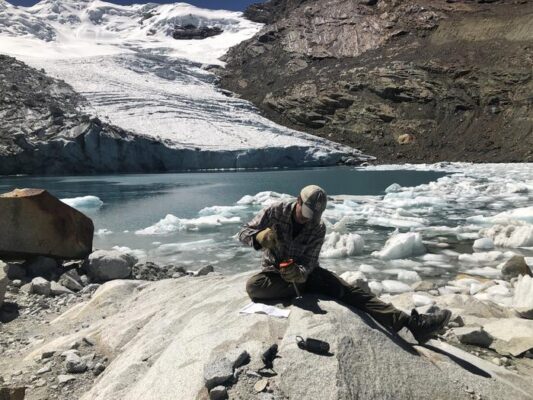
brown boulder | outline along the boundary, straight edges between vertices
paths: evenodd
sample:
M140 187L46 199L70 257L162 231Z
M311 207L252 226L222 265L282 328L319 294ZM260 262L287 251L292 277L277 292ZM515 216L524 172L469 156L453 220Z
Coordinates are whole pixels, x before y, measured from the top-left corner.
M92 220L80 212L64 203L43 189L17 189L11 192L0 195L0 256L11 258L39 255L66 259L83 258L91 253L94 228Z

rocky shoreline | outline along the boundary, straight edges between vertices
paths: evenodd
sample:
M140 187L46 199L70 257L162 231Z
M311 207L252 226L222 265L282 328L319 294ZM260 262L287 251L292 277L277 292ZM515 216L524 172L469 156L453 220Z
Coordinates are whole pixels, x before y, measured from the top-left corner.
M175 279L187 276L202 276L213 272L213 267L208 265L197 271L186 271L184 267L170 266L159 266L150 262L138 263L134 256L116 251L94 251L87 259L61 262L51 258L40 256L26 261L0 262L0 387L5 386L21 391L24 387L26 391L26 399L67 399L76 398L90 388L97 376L104 371L111 359L103 352L98 350L92 340L85 337L73 343L69 349L61 352L48 351L33 359L29 367L14 371L10 367L24 360L27 350L52 338L50 322L76 305L87 303L102 284L117 279L128 279L150 281L166 279ZM75 332L87 327L85 323L77 327Z
M84 260L63 262L43 257L1 264L6 276L0 278L6 290L1 312L0 337L0 372L2 387L26 389L26 399L111 398L138 398L133 394L127 396L108 382L117 374L127 381L122 358L129 351L148 352L141 357L151 360L142 377L160 357L150 341L142 332L152 324L165 324L174 319L173 313L183 313L172 308L190 299L198 309L208 310L210 322L203 319L201 310L185 318L199 330L194 336L206 328L202 362L203 376L190 376L201 398L207 398L207 389L199 390L197 384L205 385L212 390L211 398L301 399L283 385L295 374L283 367L283 362L294 362L283 347L280 351L281 358L267 374L263 373L259 354L273 344L264 338L258 341L245 335L240 343L219 347L214 344L211 330L226 312L234 316L224 329L240 331L248 317L237 316L241 305L246 304L245 281L249 273L223 277L208 265L197 271L187 271L183 266L160 266L150 262L138 263L134 256L114 250L96 250ZM342 275L347 281L381 294L381 298L407 311L414 307L421 312L432 312L439 308L452 309L453 316L445 332L427 348L415 346L418 357L449 366L455 362L435 353L436 347L449 343L474 358L468 362L485 371L487 362L512 382L508 390L516 390L516 398L528 398L526 382L533 374L533 320L529 319L533 308L533 280L531 271L524 258L516 257L501 266L501 277L490 279L473 276L460 276L440 287L429 281L417 281L398 289L365 277L362 272L347 272ZM282 321L266 316L253 316L259 326L269 326L280 345L296 334L314 336L328 341L339 354L347 333L324 337L320 329L298 330L295 316L302 312L306 319L321 319L325 307L333 315L356 320L367 328L372 325L363 315L351 312L334 302L308 295L304 297L304 304L277 304L292 311L289 319ZM216 367L224 356L240 348L231 369L233 375L211 385L206 371ZM489 392L464 379L455 398L483 399L498 398L495 387ZM505 307L483 298L483 294L512 296L511 306ZM171 375L179 374L188 356L176 354L175 372L166 371ZM216 287L224 292L211 298L197 298L192 293L204 293ZM320 380L311 384L314 395L300 387L299 392L314 399ZM413 340L403 330L397 338L385 338L391 342ZM242 365L236 362L244 350L252 359ZM131 299L139 308L139 321L131 312ZM178 340L184 333L179 330L165 340ZM228 304L218 309L214 304L223 297ZM160 328L164 337L177 328ZM146 307L151 304L150 318L145 320ZM115 340L110 332L127 336ZM378 351L378 343L369 343L373 351ZM323 324L331 325L332 321L327 317ZM200 363L199 359L191 356L191 362ZM382 361L374 360L377 369ZM161 311L167 316L154 316Z

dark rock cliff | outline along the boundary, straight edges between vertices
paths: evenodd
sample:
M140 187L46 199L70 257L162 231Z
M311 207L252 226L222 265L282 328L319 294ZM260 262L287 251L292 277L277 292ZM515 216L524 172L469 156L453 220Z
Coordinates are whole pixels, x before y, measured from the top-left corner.
M333 0L274 0L252 6L244 13L248 18L267 24L255 37L231 49L226 57L227 67L220 71L222 87L238 93L258 106L266 116L282 124L358 148L377 157L379 162L492 161L533 161L533 87L532 76L533 54L533 2L526 1Z

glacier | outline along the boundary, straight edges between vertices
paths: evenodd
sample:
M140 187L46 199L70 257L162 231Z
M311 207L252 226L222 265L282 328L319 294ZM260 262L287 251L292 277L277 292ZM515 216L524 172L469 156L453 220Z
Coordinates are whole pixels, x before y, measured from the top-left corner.
M221 58L229 48L251 37L260 30L261 25L247 20L238 12L202 9L183 3L121 6L96 0L44 0L31 7L15 7L4 0L0 0L0 53L14 57L37 69L44 69L49 76L63 80L88 100L83 111L108 124L119 127L130 133L122 142L141 143L137 146L131 145L133 157L142 158L142 153L159 153L164 167L147 167L162 170L286 167L332 165L349 160L356 163L372 159L355 149L278 125L261 116L252 104L218 88L213 68L224 68ZM221 34L203 39L178 40L171 37L175 27L186 26L220 28Z

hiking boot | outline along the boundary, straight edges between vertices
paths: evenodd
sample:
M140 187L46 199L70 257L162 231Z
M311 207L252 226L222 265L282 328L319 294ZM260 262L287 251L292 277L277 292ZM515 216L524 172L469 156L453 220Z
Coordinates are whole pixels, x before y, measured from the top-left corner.
M421 344L436 336L438 332L446 326L452 314L450 310L442 310L432 314L424 314L420 315L414 308L406 325L416 340Z

